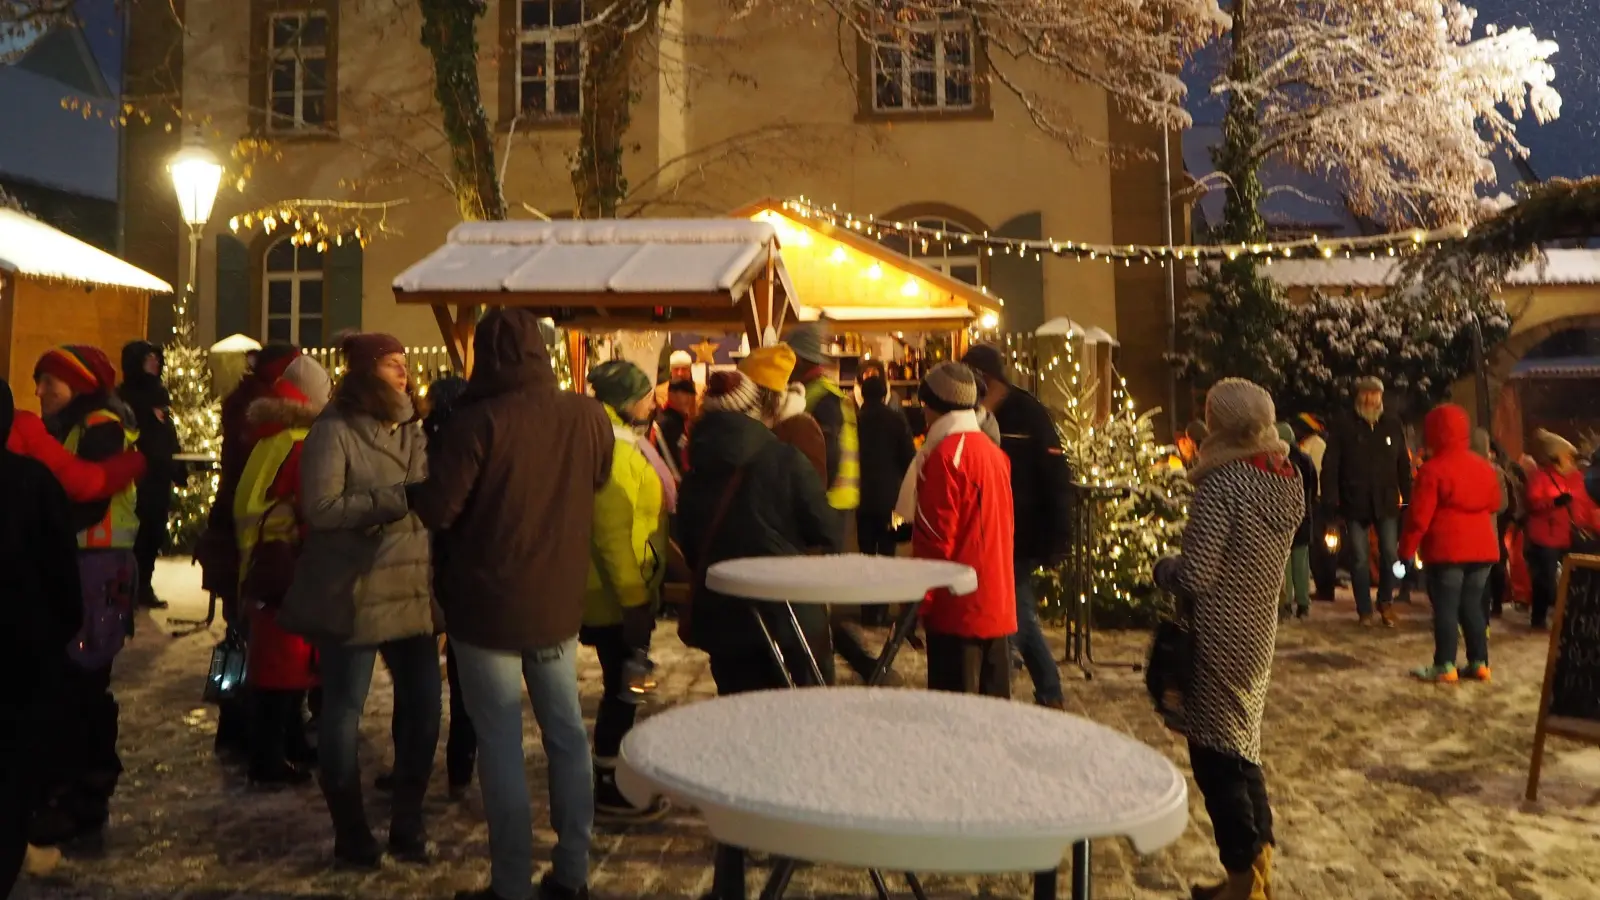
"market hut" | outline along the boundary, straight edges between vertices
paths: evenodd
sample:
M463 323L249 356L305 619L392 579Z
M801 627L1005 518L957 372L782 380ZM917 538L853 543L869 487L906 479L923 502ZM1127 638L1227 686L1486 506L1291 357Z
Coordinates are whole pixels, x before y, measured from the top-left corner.
M843 334L839 354L847 359L868 354L860 335L899 335L900 358L878 359L898 369L903 381L919 379L922 360L935 361L946 353L957 356L964 350L969 329L993 330L1000 324L1004 305L1002 299L907 257L858 232L791 209L784 201L767 198L740 208L730 215L770 224L776 228L794 284L805 303L796 307L799 321L824 320ZM939 338L948 349L934 351L904 338L907 333ZM841 382L851 382L851 372L841 371Z
M17 211L0 208L0 370L13 385L30 384L34 364L48 348L67 343L94 345L116 360L123 344L145 338L149 295L173 292L169 284L118 258ZM31 390L14 389L23 408L36 408Z
M779 233L771 224L737 219L476 222L455 226L444 245L394 279L396 302L431 305L455 366L470 372L472 337L480 305L526 307L566 328L608 332L633 329L743 332L757 343L770 329L776 334L790 318L794 290L780 253ZM574 377L582 383L581 360L574 359Z

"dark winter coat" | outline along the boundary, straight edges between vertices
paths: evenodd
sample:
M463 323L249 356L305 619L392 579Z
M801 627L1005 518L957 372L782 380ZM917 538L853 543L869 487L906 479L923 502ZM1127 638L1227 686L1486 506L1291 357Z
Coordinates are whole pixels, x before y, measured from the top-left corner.
M139 484L139 498L141 502L152 501L170 492L172 486L181 482L181 469L172 458L182 451L172 414L170 393L163 383L161 374L150 374L144 370L144 359L153 354L164 365L162 350L155 345L141 340L125 345L122 352L123 383L118 388L118 395L134 412L139 433L138 448L146 458L147 468L145 477Z
M1028 392L1012 386L993 414L1001 435L1001 445L1010 461L1015 523L1015 555L1018 560L1042 563L1065 552L1073 539L1073 488L1074 474L1066 460L1055 424L1047 408Z
M105 411L131 426L134 414L116 398L108 394L82 394L74 397L70 403L57 414L43 419L49 434L58 442L65 443L73 430L95 413ZM76 456L86 461L103 462L119 456L126 450L124 426L115 421L103 421L84 429L76 447ZM75 533L89 528L105 519L111 500L104 499L71 503L69 518Z
M440 433L428 481L414 492L413 509L438 536L443 558L436 578L449 634L467 645L499 651L519 652L554 646L575 637L581 625L590 560L590 542L596 495L610 477L616 436L600 402L559 388L535 314L521 309L496 309L478 324L474 341L475 365L466 391Z
M1400 559L1410 560L1419 554L1427 566L1495 562L1501 557L1495 518L1505 501L1496 467L1469 449L1470 426L1464 409L1448 403L1432 410L1425 419L1424 431L1431 458L1418 470L1412 502L1408 509L1399 544Z
M4 572L5 588L0 591L0 675L5 686L0 696L0 769L16 765L17 738L37 731L25 725L30 710L43 703L56 673L65 670L67 646L81 625L82 607L75 529L68 520L68 498L44 464L0 448L0 489L5 499L0 505L0 572ZM0 433L9 433L14 410L12 394L5 380L0 380Z
M1316 507L1319 491L1317 472L1310 456L1298 447L1291 443L1288 458L1299 472L1304 490L1305 504L1305 513L1293 537L1292 546L1296 548L1309 546L1311 538L1312 524L1312 514Z
M696 569L729 559L797 555L816 549L837 553L841 545L841 516L829 505L821 478L799 449L783 443L761 423L739 412L707 412L691 433L690 458L693 466L680 487L676 538L688 565ZM693 616L696 644L711 654L758 654L767 646L750 610L753 602L708 591L696 601ZM807 604L794 607L814 652L827 649L827 617L823 607ZM743 478L715 535L707 533L734 471L743 469ZM776 634L781 632L782 605L754 602Z
M916 453L910 426L903 412L879 400L868 399L861 407L858 414L862 490L860 513L886 519L891 514L897 501L901 483Z
M1411 463L1403 427L1398 417L1385 411L1374 425L1361 418L1354 410L1348 410L1335 420L1329 433L1321 471L1322 503L1335 514L1356 522L1368 523L1397 516L1402 504L1410 502L1412 483Z

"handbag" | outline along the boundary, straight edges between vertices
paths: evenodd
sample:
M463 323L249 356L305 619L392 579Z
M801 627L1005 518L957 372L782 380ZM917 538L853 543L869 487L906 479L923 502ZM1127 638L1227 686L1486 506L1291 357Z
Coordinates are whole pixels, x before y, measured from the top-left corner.
M212 652L207 680L203 692L203 701L220 705L236 697L245 680L247 650L245 641L236 629L230 627L224 638L215 645Z
M258 606L273 609L280 607L293 582L299 550L300 517L292 502L279 501L266 510L257 524L256 540L240 583L240 597L246 608ZM292 541L265 539L265 529L269 519L281 508L287 508L292 518L292 532L297 538Z
M1179 618L1170 618L1158 623L1154 632L1145 673L1146 687L1157 713L1167 728L1181 734L1184 730L1184 698L1192 687L1194 668L1194 635L1187 622Z
M723 523L733 498L741 487L745 472L741 466L733 472L719 500L706 532L702 547L701 559L693 568L691 584L687 602L679 606L677 632L680 640L687 646L703 650L696 641L693 609L703 598L706 591L706 574L709 567L705 561L709 554L709 549L720 534Z

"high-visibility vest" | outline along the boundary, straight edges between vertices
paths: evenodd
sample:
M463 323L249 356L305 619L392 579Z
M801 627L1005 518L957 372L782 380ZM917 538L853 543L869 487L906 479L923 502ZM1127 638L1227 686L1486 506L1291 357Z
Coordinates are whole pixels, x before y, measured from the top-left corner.
M77 534L78 546L82 549L130 549L134 547L139 527L136 504L136 484L130 484L110 499L103 519ZM83 422L73 427L64 442L64 448L76 456L81 438L87 429L108 423L114 423L123 431L123 450L134 448L139 436L138 430L130 430L120 417L110 410L94 410L86 416Z
M814 411L824 396L831 395L839 398L844 423L839 435L840 459L833 483L828 486L828 498L830 506L838 510L854 510L860 506L860 476L859 441L855 403L839 387L826 378L817 378L806 384L806 406L808 413Z
M263 518L279 501L267 497L280 469L296 444L304 440L309 433L309 429L287 429L260 440L253 446L235 494L233 510L236 539L240 553L240 576L247 572L252 551L260 540L298 542L298 521L295 511L281 506L264 522Z

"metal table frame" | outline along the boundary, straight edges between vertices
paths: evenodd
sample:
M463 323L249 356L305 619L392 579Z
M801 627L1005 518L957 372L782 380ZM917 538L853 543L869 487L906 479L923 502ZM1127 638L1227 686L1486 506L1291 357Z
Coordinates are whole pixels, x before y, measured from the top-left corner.
M1137 672L1143 670L1143 663L1135 661L1099 661L1094 658L1092 612L1095 583L1094 539L1098 526L1098 509L1102 502L1126 495L1129 489L1092 486L1081 482L1073 484L1074 503L1073 508L1074 528L1077 538L1070 546L1064 568L1065 604L1068 610L1068 629L1067 652L1062 662L1078 665L1086 680L1093 680L1096 666L1127 668Z

